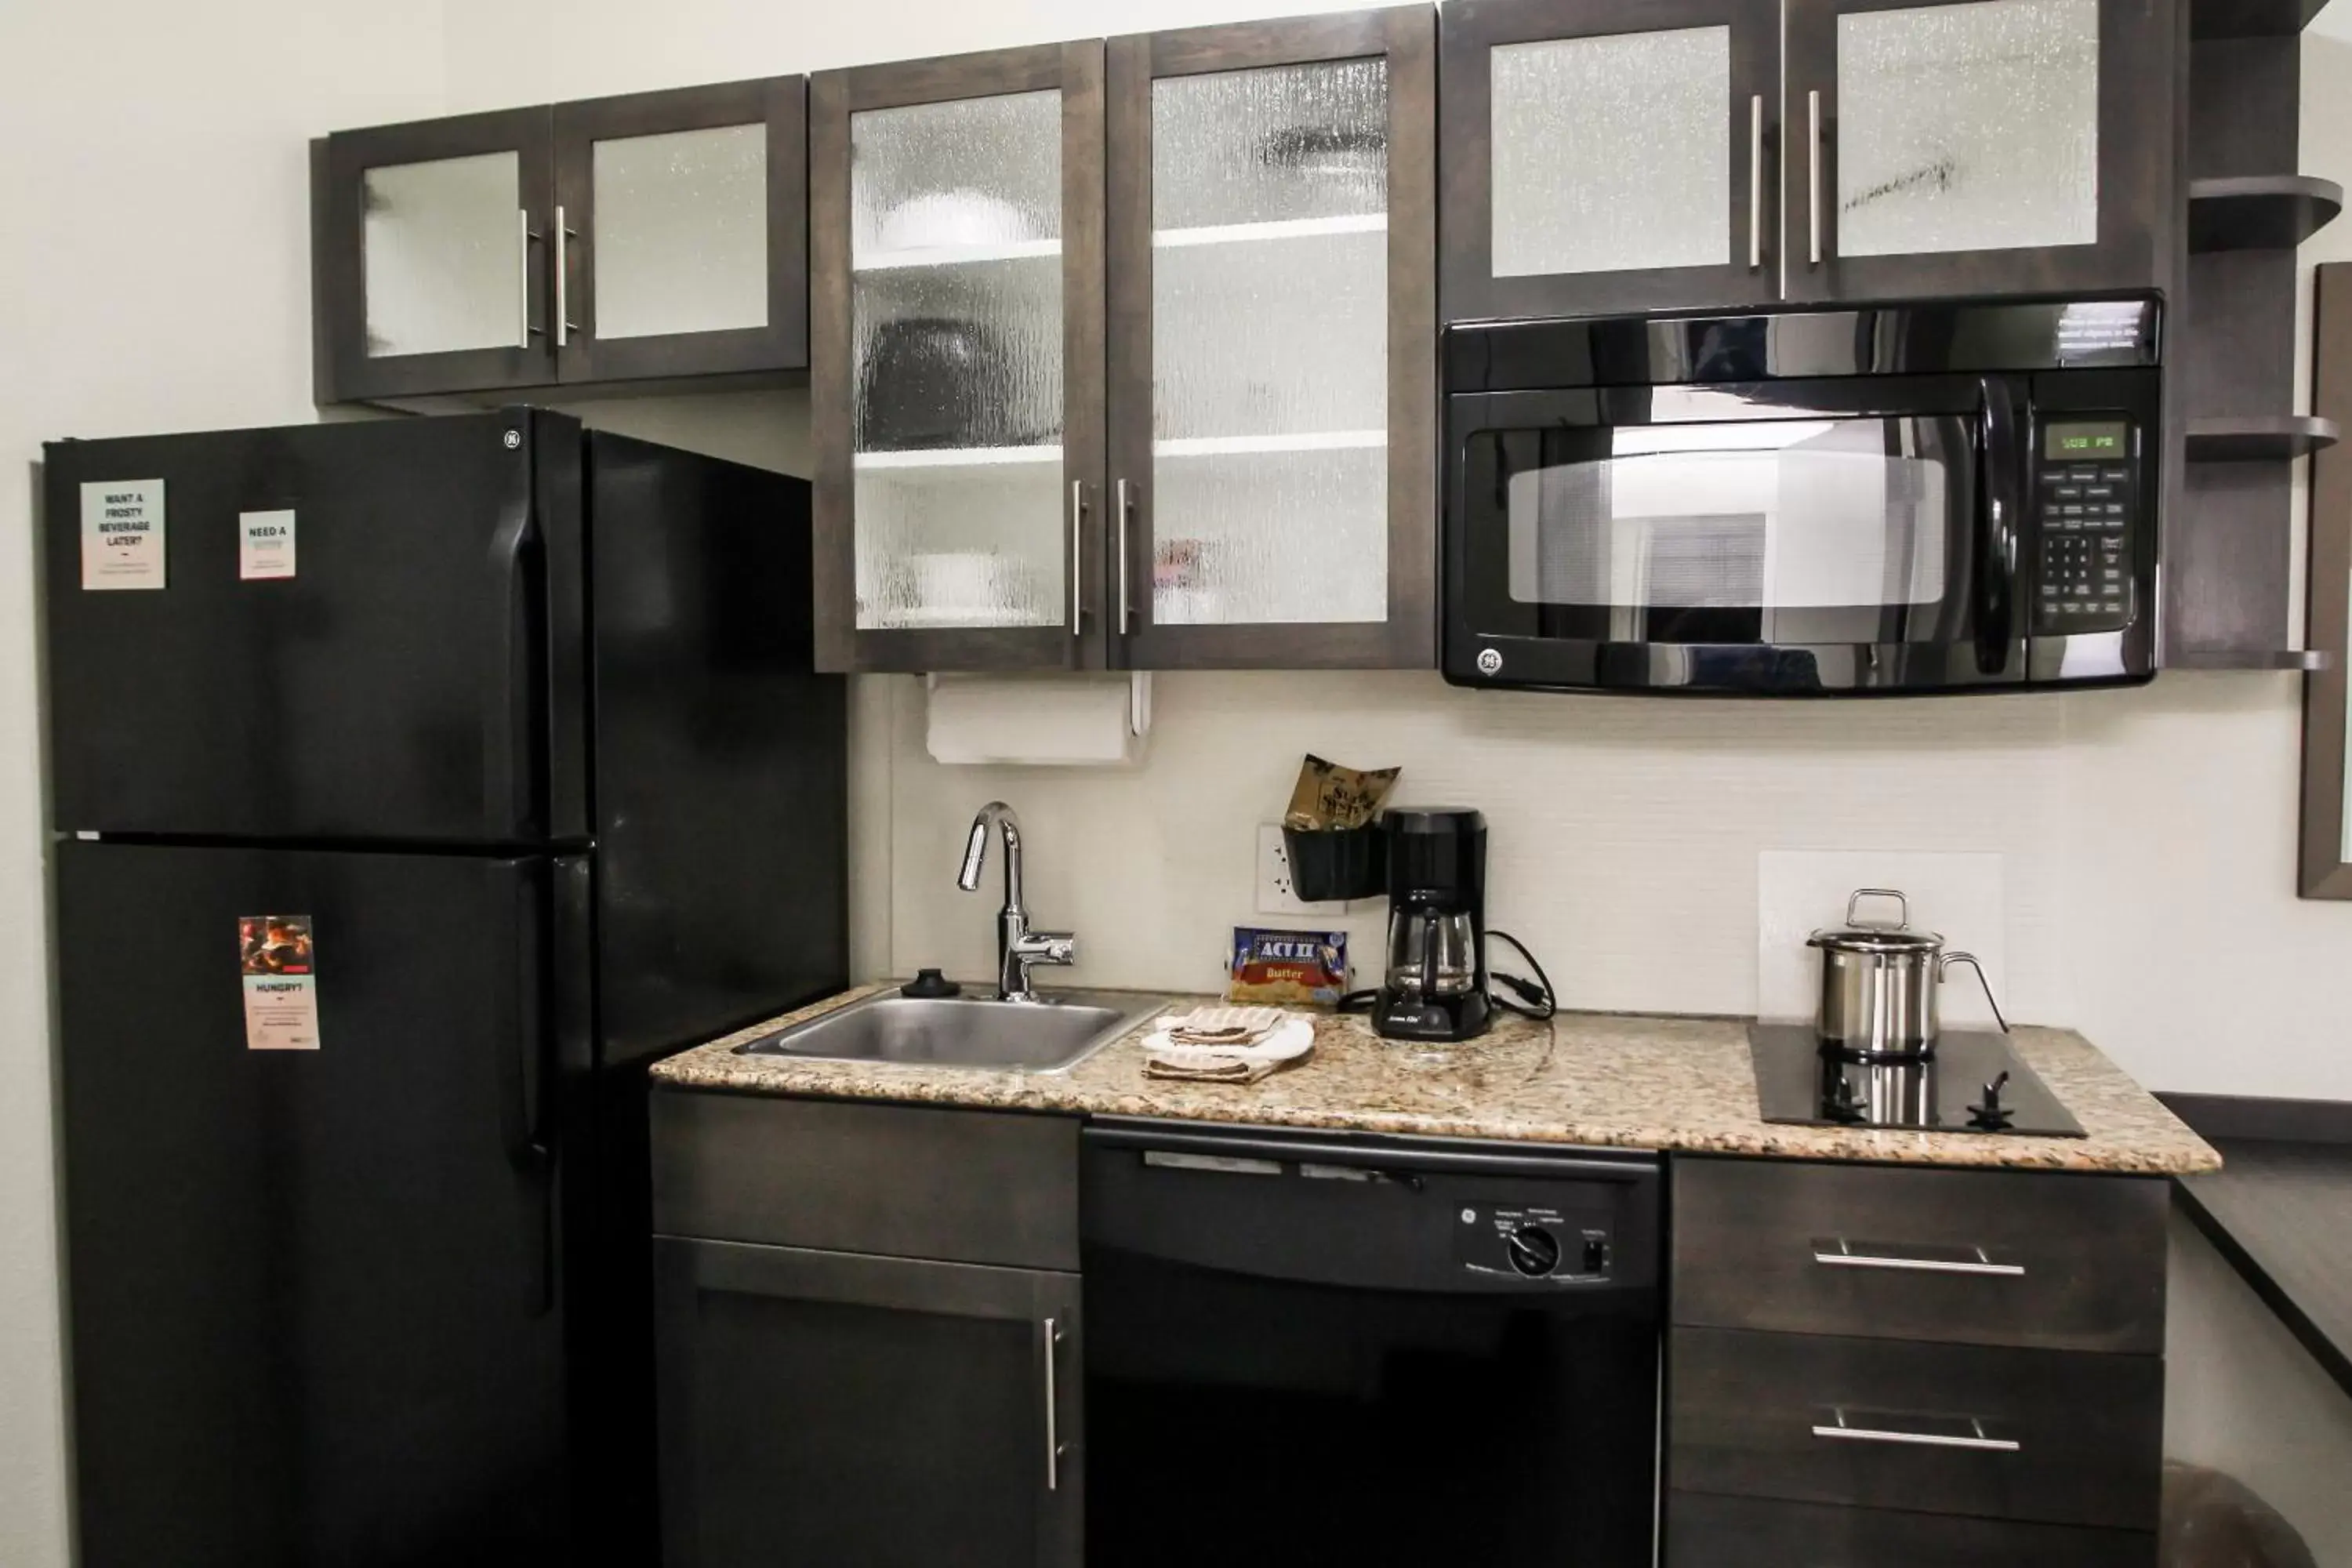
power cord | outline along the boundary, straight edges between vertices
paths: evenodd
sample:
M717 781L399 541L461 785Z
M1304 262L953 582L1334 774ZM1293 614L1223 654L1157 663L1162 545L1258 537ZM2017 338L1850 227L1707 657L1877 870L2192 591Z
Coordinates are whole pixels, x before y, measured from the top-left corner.
M1556 1016L1557 995L1542 966L1523 942L1507 931L1491 929L1485 933L1491 940L1500 940L1508 943L1534 972L1536 979L1531 981L1520 976L1490 971L1490 980L1518 996L1517 1004L1490 991L1490 999L1505 1009L1536 1020L1547 1020Z

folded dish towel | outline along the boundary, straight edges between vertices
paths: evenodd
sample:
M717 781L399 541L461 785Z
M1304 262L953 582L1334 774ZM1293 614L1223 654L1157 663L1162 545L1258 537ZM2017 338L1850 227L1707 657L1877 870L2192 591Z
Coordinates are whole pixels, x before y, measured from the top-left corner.
M1309 1016L1265 1007L1210 1007L1166 1017L1145 1041L1145 1074L1149 1077L1216 1082L1252 1083L1312 1052L1315 1023Z

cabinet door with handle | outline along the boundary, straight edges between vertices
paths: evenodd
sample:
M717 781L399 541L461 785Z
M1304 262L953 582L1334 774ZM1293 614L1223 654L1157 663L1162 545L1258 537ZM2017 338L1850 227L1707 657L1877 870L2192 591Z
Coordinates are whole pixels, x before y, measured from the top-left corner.
M552 111L557 186L550 229L556 300L551 313L558 376L566 383L803 369L806 365L806 79L787 77L561 104Z
M1786 295L1799 300L2145 288L2162 283L2173 199L2174 0L1787 0Z
M1443 8L1444 310L1446 321L1729 307L1769 303L1780 294L1779 178L1771 153L1780 122L1780 6L1777 0L1460 0Z
M547 268L552 189L551 110L537 107L337 133L314 145L312 201L317 384L322 402L543 384L555 379Z
M824 73L811 79L811 362L818 664L828 671L1098 668L1104 663L1102 573L1103 440L1102 48L1099 40Z
M769 1564L968 1563L1003 1568L1076 1568L1083 1556L1080 1305L1076 1275L660 1237L655 1241L664 1563L670 1568L763 1568Z
M1111 663L1127 668L1428 667L1434 659L1434 26L1427 6L1114 38L1108 47L1111 473L1109 552Z

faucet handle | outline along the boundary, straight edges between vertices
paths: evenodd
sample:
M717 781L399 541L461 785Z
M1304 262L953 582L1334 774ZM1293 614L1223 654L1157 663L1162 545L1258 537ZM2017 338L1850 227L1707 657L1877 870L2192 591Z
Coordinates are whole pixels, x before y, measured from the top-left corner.
M1077 940L1074 933L1025 932L1012 944L1013 955L1030 964L1071 965L1076 962Z

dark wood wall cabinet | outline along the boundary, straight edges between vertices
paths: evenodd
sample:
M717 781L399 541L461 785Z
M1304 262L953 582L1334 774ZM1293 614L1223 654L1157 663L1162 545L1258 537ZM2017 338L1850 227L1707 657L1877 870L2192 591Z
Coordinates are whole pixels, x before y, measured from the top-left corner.
M2316 666L2305 677L2298 890L2307 899L2352 899L2352 779L2347 765L2347 721L2352 710L2352 451L2335 447L2318 453L2312 465L2308 539L2306 640ZM2315 269L2313 408L2331 424L2352 418L2352 262L2322 264Z
M1845 1568L1883 1562L2154 1564L2160 1502L2167 1182L2158 1179L1965 1172L1678 1157L1674 1163L1664 1561L1675 1568L1780 1563L1801 1542L1803 1561Z
M824 73L812 79L812 358L820 668L839 670L1083 669L1431 666L1435 650L1434 18L1427 6L1126 37Z
M2083 292L2166 287L2174 233L2177 0L2021 0L1919 5L1916 0L1458 0L1443 7L1443 302L1445 321L1765 306L1779 302Z
M396 399L672 378L799 372L807 366L805 79L791 77L640 94L335 133L312 143L314 393L320 402Z

